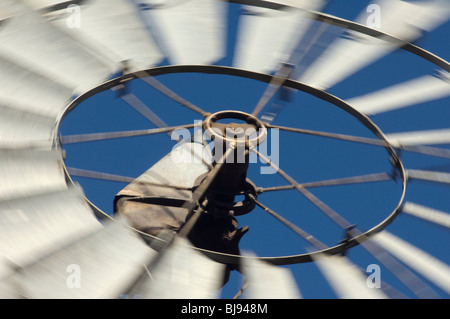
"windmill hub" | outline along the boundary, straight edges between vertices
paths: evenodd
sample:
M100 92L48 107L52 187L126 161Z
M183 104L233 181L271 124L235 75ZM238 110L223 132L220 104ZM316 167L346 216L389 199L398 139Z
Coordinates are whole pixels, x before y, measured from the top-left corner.
M217 148L220 144L225 148L230 146L235 148L238 147L242 147L246 149L260 145L265 139L267 135L267 130L262 121L250 114L239 111L226 110L209 115L204 121L203 126L205 132L210 139L214 141Z

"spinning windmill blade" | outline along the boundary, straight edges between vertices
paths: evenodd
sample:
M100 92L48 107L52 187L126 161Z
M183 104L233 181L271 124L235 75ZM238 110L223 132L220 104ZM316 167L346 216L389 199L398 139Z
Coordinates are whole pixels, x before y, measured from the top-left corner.
M304 263L313 262L339 298L383 298L393 295L367 286L367 278L352 259L353 248L362 247L418 297L439 296L430 289L436 287L446 297L450 296L445 251L437 259L395 235L395 225L411 217L448 230L448 214L439 203L424 205L405 190L407 185L428 182L441 186L449 185L448 173L422 169L430 159L448 161L449 128L423 126L394 130L385 123L375 123L376 116L409 111L414 106L450 97L450 63L411 43L446 22L450 16L450 3L444 0L416 1L380 1L376 3L384 15L378 30L365 26L367 11L361 14L356 23L322 12L334 1L265 1L171 0L160 1L94 0L4 0L0 5L0 164L0 298L218 298L232 268L245 277L242 296L252 298L309 298L297 271ZM295 171L297 166L286 168L258 150L264 139L273 138L269 129L277 129L284 133L358 144L383 150L389 172L342 176L303 182ZM72 156L63 149L72 144L138 136L154 136L162 133L176 136L177 146L168 154L163 154L137 177L66 167L65 158ZM214 109L214 105L198 105L163 81L164 75L179 76L180 83L189 87L182 75L193 74L259 81L267 87L256 105L241 111ZM280 89L296 94L300 91L338 107L376 138L271 124L296 107L294 99L286 99L286 109L279 108L268 117L266 107L272 106ZM402 48L433 64L435 73L422 75L363 95L343 99L327 92L339 84L352 81L352 76L383 57ZM58 136L62 122L74 109L95 96L110 95L132 107L149 122L151 128ZM323 197L311 189L387 182L398 183L401 189L393 210L368 226L351 215L334 208L332 197ZM268 214L303 242L290 242L295 254L261 256L240 254L240 240L245 241L247 228L237 228L241 215L255 214ZM164 96L168 111L173 103L202 118L199 128L209 134L210 144L204 137L182 140L176 130L191 132L197 128L193 124L175 125L149 106L148 99L139 88L142 84L150 96ZM103 212L73 181L76 175L125 182L114 201L114 215ZM288 213L278 214L279 200L270 202L265 193L291 191L304 199L304 210L322 214L332 226L321 233L304 221L297 225L297 216ZM251 167L253 155L276 172L285 185L261 186ZM408 167L408 155L417 153L426 156L419 164ZM345 237L340 241L329 241L327 234L336 230ZM226 161L240 151L244 161L237 163ZM269 241L279 240L271 223L270 232ZM217 92L202 90L201 95L212 96ZM298 208L286 202L286 211ZM236 35L231 19L236 16ZM261 237L255 250L264 245ZM145 154L141 147L135 155Z

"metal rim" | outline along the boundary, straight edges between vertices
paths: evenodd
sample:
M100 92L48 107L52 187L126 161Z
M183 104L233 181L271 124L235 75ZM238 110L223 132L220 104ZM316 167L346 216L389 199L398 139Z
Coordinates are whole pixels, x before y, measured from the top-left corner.
M276 265L286 265L313 261L313 256L320 254L338 254L365 241L371 236L384 229L387 225L391 223L399 213L405 197L407 181L406 173L403 165L393 146L388 142L383 132L365 115L356 110L350 105L341 99L329 93L294 80L285 79L283 86L307 93L313 96L336 106L353 116L367 128L380 140L390 157L392 164L397 171L402 183L402 189L400 198L393 211L387 215L385 219L370 229L350 239L346 242L337 245L311 252L294 255L270 257L254 257ZM164 66L131 73L108 81L86 92L78 97L69 104L58 125L58 130L62 121L77 105L91 97L101 92L135 79L141 78L143 73L147 76L155 76L167 74L182 73L195 73L228 75L246 78L268 83L275 77L274 76L230 67L198 65L178 65L176 66ZM249 258L244 256L226 254L194 247L196 249L204 253L215 261L227 264L239 264L241 258ZM94 205L86 198L87 203L90 204L97 216L104 217L113 218ZM133 229L148 242L160 239ZM75 184L66 169L64 163L62 163L68 183ZM226 112L221 115L228 114Z

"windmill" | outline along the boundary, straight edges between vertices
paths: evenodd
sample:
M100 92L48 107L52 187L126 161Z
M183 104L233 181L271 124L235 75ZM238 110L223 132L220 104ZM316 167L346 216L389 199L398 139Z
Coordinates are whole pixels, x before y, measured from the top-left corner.
M160 1L93 0L77 1L45 0L4 0L0 5L0 71L3 76L0 97L0 219L1 233L0 296L4 298L119 298L126 295L147 298L218 298L236 272L246 279L237 295L252 298L290 298L309 297L293 273L315 264L338 298L382 298L403 296L387 279L368 281L366 270L351 259L355 251L370 255L374 265L393 273L393 282L406 287L414 298L449 297L450 277L446 239L437 240L430 249L414 246L417 237L448 236L449 218L443 193L450 180L445 168L450 157L448 120L443 116L450 92L450 63L414 43L448 21L450 10L449 1L380 1L367 6L355 22L325 13L334 1L218 1L214 0ZM69 146L137 137L166 138L169 133L173 144L156 141L153 147L141 143L134 154L125 149L99 164L140 157L146 168L132 176L68 166L74 153ZM86 104L105 100L126 107L153 126L148 128L69 134L60 134L66 122ZM74 181L77 176L121 182L119 189L108 198L114 211L106 212ZM407 63L408 74L389 74L380 81L371 78L373 64L381 65L388 58ZM402 233L415 221L424 227L420 234L406 234L411 244L389 229ZM291 149L277 159L266 144L282 147L289 141ZM204 105L179 92L197 88ZM150 101L162 101L168 118L160 117L157 104L149 108ZM409 120L418 111L424 112L422 124ZM366 161L368 171L354 169L354 163ZM261 93L253 105L249 86ZM434 198L421 198L430 183ZM254 232L253 247L241 249ZM348 80L353 91L338 87ZM233 93L225 89L230 82L236 83ZM249 224L270 220L266 227ZM291 162L287 170L283 163L285 154ZM275 241L276 252L264 250ZM144 86L150 97L141 98ZM105 125L96 119L94 127ZM173 105L181 109L171 114ZM364 197L362 205L355 197ZM300 271L308 276L308 267ZM146 147L154 154L143 153Z

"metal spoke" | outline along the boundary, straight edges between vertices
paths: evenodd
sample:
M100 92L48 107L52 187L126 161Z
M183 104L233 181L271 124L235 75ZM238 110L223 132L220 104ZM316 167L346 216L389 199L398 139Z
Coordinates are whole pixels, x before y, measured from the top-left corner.
M419 298L430 298L434 299L439 298L439 295L418 277L405 266L396 259L392 255L388 254L386 250L381 247L369 238L369 240L362 241L360 243L364 248L367 251L379 261L407 287L412 292ZM350 233L355 237L361 233L357 229L353 229Z
M376 173L374 174L363 175L343 178L332 179L320 181L304 183L298 184L305 188L340 185L362 183L384 181L392 179L392 177L387 173ZM291 184L291 185L276 186L272 187L260 188L258 190L259 193L275 191L295 189L295 186Z
M450 158L450 151L449 149L445 149L427 146L419 145L404 145L397 147L400 150L402 150L410 152L418 153L431 156L446 158Z
M273 217L286 226L298 235L300 236L311 244L315 247L320 250L327 248L328 247L313 236L294 224L271 209L257 200L256 197L250 194L250 196L257 206L258 206Z
M330 207L310 192L293 178L285 172L279 168L276 164L273 163L266 157L254 148L250 149L257 154L256 155L270 166L296 189L306 198L333 221L339 226L343 229L348 229L353 226Z
M64 144L79 143L84 142L97 141L111 139L123 138L155 134L171 132L183 128L191 128L195 127L195 124L188 124L186 125L174 126L168 127L164 127L151 129L135 130L126 131L108 132L91 133L87 134L82 134L62 136L60 141Z
M270 82L268 86L256 106L252 113L253 116L258 116L263 109L274 95L276 94L283 84L285 80L289 78L292 73L293 69L309 51L315 43L323 33L328 26L326 23L322 23L312 39L308 45L304 50L298 43L295 50L292 55L289 59L292 63L283 63L280 68ZM299 54L298 50L302 51L302 54ZM300 38L298 42L302 42Z
M188 101L177 94L170 89L145 71L141 71L136 73L135 73L140 79L160 92L176 102L201 115L205 118L209 113L204 111L204 110Z
M386 142L375 138L368 138L350 135L336 133L332 133L320 131L288 127L269 124L265 126L269 128L274 128L285 131L290 132L304 134L317 136L330 138L343 140L378 146L386 146Z
M381 248L371 241L357 229L342 217L299 184L291 177L279 168L264 156L254 149L252 149L259 157L274 169L284 178L289 182L317 207L342 228L346 230L350 238L357 238L358 242L371 254L384 265L416 295L421 298L435 297L437 295L427 285L394 258Z
M158 127L167 127L168 125L146 105L141 101L132 93L126 93L128 94L121 95L120 98L135 109L137 111L147 119Z
M68 174L74 176L83 177L101 180L129 183L133 182L136 178L107 173L90 170L75 168L70 167L66 167ZM180 190L193 190L189 187L178 186L148 182L140 182L143 184L151 186L164 187Z
M277 129L289 132L304 134L323 137L336 139L365 144L385 147L387 143L379 139L362 137L350 135L312 130L289 127L282 126L269 124L265 124L267 128L277 128ZM392 146L396 149L410 152L433 156L446 158L450 158L450 150L446 149L420 145L401 145L397 146Z

